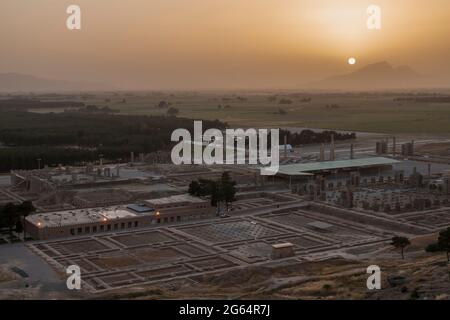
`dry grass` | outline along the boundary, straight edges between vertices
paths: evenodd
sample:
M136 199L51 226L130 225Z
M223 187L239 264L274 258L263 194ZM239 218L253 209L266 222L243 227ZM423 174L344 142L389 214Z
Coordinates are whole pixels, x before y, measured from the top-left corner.
M415 298L424 299L448 299L450 295L450 288L449 267L442 254L426 254L422 249L421 253L403 260L392 257L375 257L369 260L359 261L340 259L332 259L325 261L300 263L296 262L289 265L271 267L265 266L257 266L194 278L194 284L182 286L169 290L159 287L165 298L181 299L186 298L231 299L368 299L411 299ZM369 291L366 286L367 277L366 268L372 264L378 264L382 271L382 290ZM390 275L404 275L408 281L403 285L398 287L392 287L387 280ZM155 291L151 290L151 295L137 294L136 298L143 299L156 299ZM413 244L427 243L426 236L413 240ZM131 297L130 290L126 292L127 299ZM140 288L139 292L145 292L148 288Z
M15 279L11 272L7 271L5 268L1 267L0 268L0 283L2 283L14 280Z
M423 154L427 154L435 156L449 156L450 154L450 143L432 143L428 144L419 146L416 148L419 153Z

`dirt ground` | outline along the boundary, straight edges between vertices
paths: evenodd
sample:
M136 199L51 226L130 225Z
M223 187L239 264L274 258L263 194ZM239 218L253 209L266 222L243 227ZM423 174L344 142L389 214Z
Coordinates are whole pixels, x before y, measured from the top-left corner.
M446 143L442 142L444 143L433 143L422 145L416 148L416 151L421 154L426 154L434 156L450 156L450 143Z
M450 299L450 265L446 260L445 253L426 253L423 247L435 240L436 235L430 235L411 240L411 245L405 252L405 260L401 259L400 253L390 247L386 247L370 257L365 259L337 258L314 262L296 262L280 264L275 264L271 266L254 266L212 275L206 275L189 279L179 280L175 283L149 286L111 292L100 296L100 298L141 299L179 299L188 298L203 299L347 299L380 299L384 300L435 299ZM366 284L369 275L366 271L368 266L376 264L381 268L381 278L382 286L381 290L368 290ZM402 276L405 282L398 285L392 284L387 280L393 276Z
M248 267L240 269L165 282L158 284L121 289L93 295L80 293L73 297L65 297L55 293L59 299L149 299L290 299L294 300L325 299L343 299L347 300L360 299L404 300L415 299L450 299L450 265L446 260L445 253L426 253L423 248L435 240L436 235L427 235L411 241L411 246L406 250L404 261L398 251L388 246L381 249L368 258L336 257L321 261L307 262L291 261L281 263L275 262L270 265ZM39 287L24 288L21 284L6 290L0 290L1 296L5 299L24 299L37 298L41 295ZM368 276L367 267L375 264L381 268L381 290L368 290L366 284ZM0 287L17 282L17 278L9 269L0 269ZM404 283L394 286L387 279L392 276L404 276Z
M9 271L2 267L0 267L0 284L4 282L6 282L11 281L15 279L14 275Z

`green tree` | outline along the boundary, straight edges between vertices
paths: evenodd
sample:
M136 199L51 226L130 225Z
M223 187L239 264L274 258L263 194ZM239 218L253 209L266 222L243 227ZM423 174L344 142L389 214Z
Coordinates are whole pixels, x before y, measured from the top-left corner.
M200 184L196 179L189 184L188 193L193 196L200 196L201 187Z
M405 237L396 236L392 238L392 240L391 245L401 250L401 254L403 260L404 258L404 248L411 244L410 243L409 239Z
M236 182L232 180L228 172L224 172L219 180L215 181L206 179L202 179L196 180L191 182L188 189L189 194L196 196L210 196L212 205L217 207L218 203L224 202L228 211L229 204L235 200L236 188L235 189Z
M17 221L18 214L17 213L17 206L12 203L7 203L3 208L1 212L2 217L3 225L8 228L9 233L10 237L12 237L12 233Z
M30 201L26 201L20 204L7 203L0 211L0 226L8 228L11 237L14 229L17 233L24 232L24 240L25 238L25 228L24 230L25 222L25 217L31 213L36 210Z
M228 212L229 204L235 201L236 187L235 189L236 183L236 182L232 180L230 175L229 172L224 172L221 177L220 184L220 186L222 190L222 194L223 200L225 203Z
M211 181L211 189L210 187L211 193L211 202L212 206L216 206L216 208L219 204L219 203L224 201L224 195L222 186L219 182L213 181Z
M216 189L216 182L208 179L198 179L200 187L199 192L199 196L210 196L214 194Z
M20 227L18 231L17 228L17 222L16 225L16 232L21 233L19 232L23 232L23 238L25 241L26 237L25 218L30 214L36 210L31 201L24 201L23 203L18 206L17 211L21 219L17 220L20 224Z
M17 220L15 226L15 231L18 233L22 233L24 230L22 222L19 220Z
M288 113L287 112L285 109L281 108L280 109L279 107L278 112L280 115L284 115Z
M167 110L167 115L172 116L176 116L179 112L179 110L177 108L171 107Z
M447 261L450 261L449 253L450 251L450 227L448 227L440 232L439 234L438 241L438 245L441 250L446 252Z

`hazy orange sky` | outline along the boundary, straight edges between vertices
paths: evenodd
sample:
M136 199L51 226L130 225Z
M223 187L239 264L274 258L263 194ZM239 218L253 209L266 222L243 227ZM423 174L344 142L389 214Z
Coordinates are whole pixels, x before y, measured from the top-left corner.
M385 60L395 65L407 64L420 73L436 77L450 83L450 0L183 0L0 0L0 73L22 73L57 79L109 84L126 89L202 89L301 88L302 84L331 75L348 72L366 64ZM70 31L66 29L66 8L71 4L78 4L82 10L82 31ZM382 10L382 27L380 31L366 30L366 8L371 4L379 5ZM346 63L349 56L356 56L358 63L351 67Z

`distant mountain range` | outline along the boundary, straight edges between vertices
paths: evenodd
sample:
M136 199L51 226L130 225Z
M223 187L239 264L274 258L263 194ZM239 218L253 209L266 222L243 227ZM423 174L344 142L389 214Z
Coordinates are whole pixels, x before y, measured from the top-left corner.
M345 74L332 76L316 82L306 84L303 87L307 89L358 91L392 89L414 89L423 88L440 87L439 82L429 77L418 74L408 66L403 66L395 67L384 61L367 65L353 72ZM117 89L111 86L99 84L83 83L73 82L62 80L56 80L41 78L30 75L11 73L0 73L0 92L36 92L105 91L109 91Z
M112 88L105 85L81 83L59 80L51 80L23 74L8 73L0 74L0 92L49 92L72 91L91 91L112 90Z
M307 88L315 89L348 90L368 90L391 89L400 89L423 88L433 86L433 80L417 73L407 66L394 67L386 61L370 64L348 74L338 75L329 77L317 82L307 84Z

